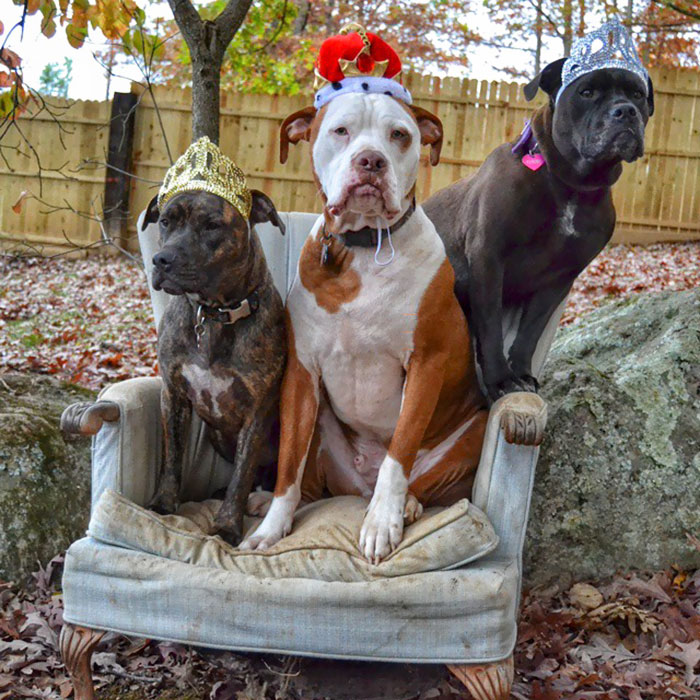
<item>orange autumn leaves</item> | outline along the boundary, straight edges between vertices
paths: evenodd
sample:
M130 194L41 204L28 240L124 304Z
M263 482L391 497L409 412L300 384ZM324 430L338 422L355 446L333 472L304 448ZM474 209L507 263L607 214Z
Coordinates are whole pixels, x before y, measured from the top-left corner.
M143 20L144 14L134 0L26 0L12 0L17 6L24 6L22 18L19 22L11 26L7 26L0 21L0 94L0 119L14 119L26 109L27 104L32 98L22 79L21 58L18 54L4 46L12 31L20 31L25 17L37 14L41 15L41 33L47 37L53 37L59 25L64 28L68 42L74 48L81 48L87 36L89 28L100 30L107 39L116 40L124 36L134 20Z

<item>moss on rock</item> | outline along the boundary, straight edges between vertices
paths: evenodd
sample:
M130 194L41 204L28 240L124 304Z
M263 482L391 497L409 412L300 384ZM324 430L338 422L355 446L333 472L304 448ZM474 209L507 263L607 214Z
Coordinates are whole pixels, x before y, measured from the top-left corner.
M558 331L542 377L542 394L549 406L549 422L538 465L525 556L526 577L530 583L541 583L563 574L577 579L604 576L619 570L664 568L673 564L688 568L700 566L700 553L690 545L684 533L700 534L700 290L640 295L610 304L582 319L579 324Z
M60 414L69 403L93 399L94 393L42 375L5 374L0 377L0 524L0 579L20 581L36 568L37 562L45 563L84 533L89 515L90 497L90 441L85 439L65 442L59 430Z

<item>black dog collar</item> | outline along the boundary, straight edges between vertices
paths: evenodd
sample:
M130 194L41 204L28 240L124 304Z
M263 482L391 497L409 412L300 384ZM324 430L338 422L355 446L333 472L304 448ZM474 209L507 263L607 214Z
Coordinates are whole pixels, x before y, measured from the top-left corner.
M196 318L196 322L194 329L198 347L205 328L205 322L212 322L219 323L223 325L234 325L237 321L252 315L259 307L259 297L257 291L253 291L249 296L234 306L226 307L217 307L201 304L197 305Z
M366 226L356 231L347 231L341 234L332 234L345 245L351 247L355 246L362 247L376 247L378 240L377 229ZM406 212L396 223L389 227L390 234L393 234L401 228L410 218L415 210L415 197Z

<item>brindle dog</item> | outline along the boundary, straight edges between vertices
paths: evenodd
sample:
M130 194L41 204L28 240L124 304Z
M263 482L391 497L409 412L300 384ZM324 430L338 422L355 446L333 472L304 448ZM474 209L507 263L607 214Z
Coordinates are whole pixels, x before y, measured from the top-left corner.
M248 223L226 200L206 192L183 193L173 197L159 213L155 199L150 203L143 225L159 221L161 249L153 258L152 286L173 295L159 325L158 360L163 382L161 406L165 438L165 457L160 483L150 506L162 512L173 512L178 505L182 467L192 408L208 427L208 434L216 451L235 466L216 523L230 543L237 544L241 538L246 502L278 412L278 402L287 350L283 303L275 287L254 225L269 220L284 234L284 226L268 196L252 190L253 202Z

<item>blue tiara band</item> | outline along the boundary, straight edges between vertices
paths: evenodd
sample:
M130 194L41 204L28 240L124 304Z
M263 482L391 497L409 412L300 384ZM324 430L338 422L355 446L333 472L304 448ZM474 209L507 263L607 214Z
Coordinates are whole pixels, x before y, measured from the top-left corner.
M593 71L609 68L616 68L626 70L635 74L643 81L645 91L648 95L647 79L649 74L640 61L634 42L626 29L617 18L613 18L598 29L577 40L572 47L570 55L565 62L562 71L562 84L555 99L555 104L565 89L578 78Z

